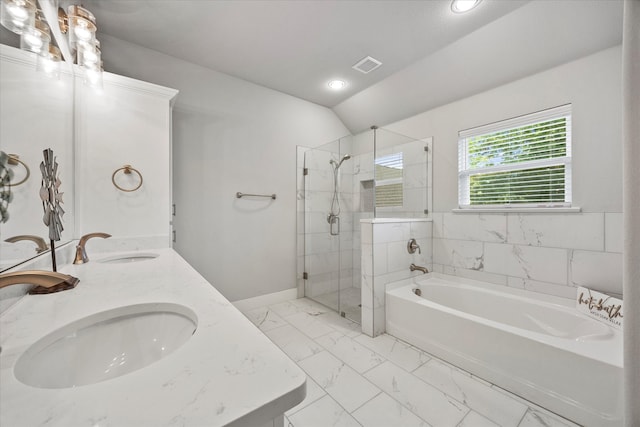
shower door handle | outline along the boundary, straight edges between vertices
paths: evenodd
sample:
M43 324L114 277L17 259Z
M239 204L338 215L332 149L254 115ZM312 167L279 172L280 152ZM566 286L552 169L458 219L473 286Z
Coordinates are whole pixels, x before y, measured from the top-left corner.
M331 215L329 219L330 229L330 235L335 236L339 235L340 233L340 220L339 216Z

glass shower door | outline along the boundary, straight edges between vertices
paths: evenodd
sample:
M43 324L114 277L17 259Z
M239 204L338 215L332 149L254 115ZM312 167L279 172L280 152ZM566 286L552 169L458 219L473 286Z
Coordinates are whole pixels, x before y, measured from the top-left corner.
M359 254L353 255L353 223L352 182L353 168L350 155L344 150L348 145L348 140L337 140L318 148L305 151L305 174L304 178L305 190L305 209L304 213L305 231L304 237L305 257L305 296L338 312L343 316L360 323L360 288L354 286L354 276L359 281L359 275L354 269L354 261L359 266Z
M329 161L333 158L330 146L319 149L311 149L305 153L305 271L306 275L305 288L305 296L334 310L339 311L340 240L339 235L334 235L340 227L340 219L328 217L333 194L333 178L332 165Z

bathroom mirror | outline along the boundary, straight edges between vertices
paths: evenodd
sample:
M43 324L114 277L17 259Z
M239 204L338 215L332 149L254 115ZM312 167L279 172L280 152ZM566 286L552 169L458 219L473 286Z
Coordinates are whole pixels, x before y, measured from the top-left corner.
M59 190L63 195L62 207L64 211L62 239L55 244L58 246L74 238L74 92L72 71L67 64L62 62L59 79L52 77L41 71L36 71L36 55L8 45L15 45L14 34L0 28L0 86L0 150L19 157L8 166L13 172L12 183L19 184L11 186L12 199L8 206L9 220L0 224L0 272L42 253L42 243L49 245L48 227L43 224L43 209L39 194L42 176L39 166L43 159L43 150L51 147L59 165L58 173L61 183ZM7 238L18 241L6 242Z

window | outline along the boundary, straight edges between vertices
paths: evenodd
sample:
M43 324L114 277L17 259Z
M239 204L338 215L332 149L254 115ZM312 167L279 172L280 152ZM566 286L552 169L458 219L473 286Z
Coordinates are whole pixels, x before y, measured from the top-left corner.
M375 193L376 207L399 207L403 206L403 152L380 157L375 159Z
M459 173L458 177L459 193L459 205L461 209L483 208L544 207L571 207L571 104L459 132Z

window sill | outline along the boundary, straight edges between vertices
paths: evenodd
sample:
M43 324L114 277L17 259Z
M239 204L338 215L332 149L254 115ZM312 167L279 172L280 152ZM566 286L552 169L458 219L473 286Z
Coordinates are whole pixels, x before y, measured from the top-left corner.
M490 213L546 213L544 214L553 213L581 213L581 207L523 207L519 208L515 207L513 208L472 208L464 209L460 208L452 209L452 212L458 214L470 214L477 213L475 214Z

